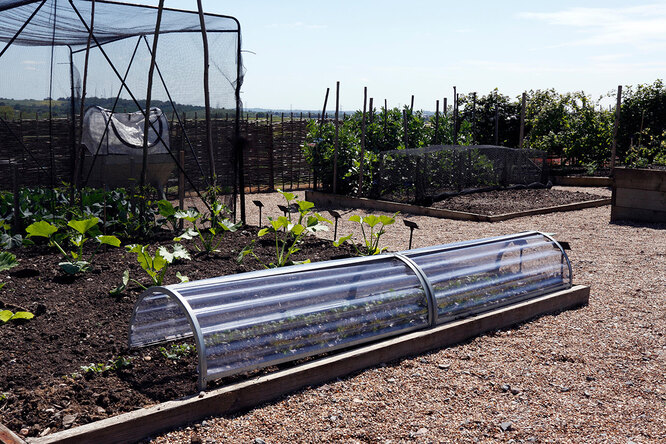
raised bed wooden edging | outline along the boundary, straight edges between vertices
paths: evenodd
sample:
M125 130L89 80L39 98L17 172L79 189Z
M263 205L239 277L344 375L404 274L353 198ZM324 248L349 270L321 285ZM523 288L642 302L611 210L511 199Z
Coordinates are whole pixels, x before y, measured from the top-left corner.
M557 212L570 211L603 206L611 204L611 198L603 198L587 201L563 205L490 216L480 214L406 204L387 201L331 194L313 191L305 191L305 199L319 206L350 207L391 212L399 211L403 214L423 215L433 217L482 222L497 222L515 218Z
M24 442L35 444L58 443L126 443L139 441L148 437L214 416L218 416L252 408L308 386L320 384L383 363L453 345L487 332L509 327L540 316L586 305L589 301L590 288L586 286L575 286L570 289L561 291L433 328L408 334L309 362L291 369L284 370L183 399L164 403L52 434L41 438L29 438ZM3 435L0 427L0 438L12 444L25 443L16 436Z
M614 182L612 190L611 222L623 220L653 223L666 223L666 170L660 170L617 168L614 173Z
M589 187L611 187L613 182L610 177L603 177L583 176L579 177L571 176L553 176L552 181L554 185L566 186Z

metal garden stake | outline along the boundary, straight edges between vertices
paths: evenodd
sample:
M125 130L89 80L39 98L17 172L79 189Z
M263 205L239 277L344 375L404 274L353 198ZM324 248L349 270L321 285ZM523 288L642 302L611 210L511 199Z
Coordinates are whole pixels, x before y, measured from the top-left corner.
M414 222L405 219L403 221L405 225L406 226L410 228L410 232L409 245L408 249L412 249L412 243L413 233L414 229L419 229L418 225Z
M263 204L261 201L257 200L253 200L253 202L259 209L259 227L263 226L262 225L262 210Z

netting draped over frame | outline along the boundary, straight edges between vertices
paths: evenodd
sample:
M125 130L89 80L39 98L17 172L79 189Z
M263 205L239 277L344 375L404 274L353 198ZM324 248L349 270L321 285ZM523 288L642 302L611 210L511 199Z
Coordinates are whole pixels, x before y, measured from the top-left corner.
M45 185L43 172L48 169L50 185L65 181L73 184L83 92L85 83L85 109L95 106L111 110L114 114L144 112L157 12L156 7L102 0L0 0L0 97L20 101L0 123L0 159L19 164L26 183ZM151 93L151 107L160 107L164 116L155 121L167 129L160 144L166 151L165 160L173 164L183 150L185 154L185 170L188 188L210 186L211 158L214 162L217 185L226 190L236 189L239 166L234 159L234 141L238 131L237 117L241 107L240 92L244 71L242 66L240 24L234 17L205 13L205 23L210 55L208 85L211 112L212 146L209 151L206 136L203 42L198 12L163 8ZM79 172L84 185L99 162L88 159L83 165L91 170ZM87 146L87 156L107 155L110 151L100 145ZM44 108L48 106L48 116L44 116ZM101 131L114 131L112 126ZM91 37L89 54L86 48Z
M118 113L112 114L110 110L99 107L91 107L85 112L82 139L82 143L93 156L101 142L99 154L103 155L112 154L129 154L139 152L143 149L143 132L145 120L143 113L139 112L129 113ZM169 143L168 122L163 112L158 108L150 108L150 118L152 125L149 129L148 138L148 155L168 153L167 147ZM111 130L106 130L108 124Z
M35 46L67 45L77 49L87 44L88 33L68 0L49 0L40 10L16 41L17 44ZM152 34L155 29L155 9L138 5L96 1L95 8L95 36L101 44L129 37ZM0 41L8 41L14 34L30 17L42 1L8 0L0 0ZM187 11L165 9L160 28L160 34L189 32L200 33L200 24L198 15ZM238 32L238 23L231 17L206 15L206 32ZM79 0L73 2L81 15L87 22L90 18L92 2ZM57 19L54 37L52 18L55 12Z

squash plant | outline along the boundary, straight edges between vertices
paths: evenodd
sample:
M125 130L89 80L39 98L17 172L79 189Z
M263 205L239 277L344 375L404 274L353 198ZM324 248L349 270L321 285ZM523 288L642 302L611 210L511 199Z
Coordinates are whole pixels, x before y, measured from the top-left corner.
M234 223L230 220L222 217L225 209L225 206L218 202L214 202L211 206L211 212L210 217L206 217L195 209L190 209L185 211L181 210L175 211L174 215L175 219L185 220L191 223L192 227L187 229L184 233L174 239L174 241L191 240L199 240L198 244L195 244L195 248L199 251L210 253L219 251L219 247L223 239L224 233L228 231L234 232L242 226L242 222ZM198 225L205 225L207 221L211 225L207 228Z
M30 312L26 311L18 311L14 313L9 310L0 310L0 323L5 324L10 321L29 320L34 318L34 314Z
M295 200L296 196L292 193L282 191L278 189L278 191L287 200L287 206L291 206L293 201L298 207L298 221L292 221L290 212L287 216L280 216L275 219L269 217L270 225L259 230L258 237L262 237L268 234L273 234L275 241L275 260L267 265L254 253L254 240L241 251L237 259L239 263L249 254L266 268L272 268L301 263L310 263L309 259L302 261L291 261L291 256L300 250L299 245L306 234L329 229L324 223L331 224L331 221L325 218L318 213L313 211L314 202Z
M136 253L138 263L151 279L151 285L162 285L166 271L173 262L179 259L192 259L189 253L181 244L174 244L172 252L165 246L160 246L154 255L150 253L147 245L132 244L126 246L129 252ZM137 280L129 278L129 270L126 270L123 275L123 279L122 284L109 292L113 295L118 295L126 288L130 280L134 282L145 290L147 287ZM177 276L181 282L187 282L189 279L178 272Z
M48 239L49 245L57 248L66 260L57 264L67 273L72 275L88 271L90 268L93 260L101 245L107 245L115 247L119 247L121 243L117 237L112 235L104 235L100 234L98 226L99 220L96 216L91 218L80 220L71 220L66 224L71 230L65 233L59 232L59 228L52 224L44 220L33 223L26 228L29 237L43 237ZM83 246L89 239L94 239L98 245L91 255L86 258L83 251ZM74 246L75 250L67 253L63 247L68 243Z
M364 243L364 248L359 249L352 241L352 245L359 255L364 256L376 255L386 251L387 247L380 247L379 245L381 236L386 233L384 227L395 223L398 211L393 216L379 215L381 216L371 215L363 217L357 215L353 215L348 219L360 225ZM353 233L343 237L334 243L335 246L340 246L345 242L353 238ZM366 232L366 225L368 229Z

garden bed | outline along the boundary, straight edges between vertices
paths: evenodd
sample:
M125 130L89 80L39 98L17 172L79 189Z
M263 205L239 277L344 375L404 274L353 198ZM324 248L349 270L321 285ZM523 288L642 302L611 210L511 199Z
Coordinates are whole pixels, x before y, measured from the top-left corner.
M582 192L576 192L554 189L508 189L458 195L433 203L431 207L473 213L488 216L513 213L518 213L532 210L556 207L600 199L598 195Z
M400 212L404 214L420 215L458 220L486 222L497 222L519 217L573 210L609 205L612 199L595 194L577 191L568 191L556 189L505 189L456 195L427 206L422 206L388 201L329 194L313 191L306 191L306 199L321 207L329 207L338 208L342 207L361 208L390 212Z
M0 280L7 283L0 293L0 309L27 310L36 315L34 319L20 323L13 321L0 326L0 340L3 344L0 376L0 423L23 436L39 436L154 404L197 393L197 373L194 353L168 349L163 354L158 347L130 351L127 347L127 335L131 311L141 288L133 284L117 297L111 296L108 291L120 283L123 272L129 268L131 277L147 282L133 254L114 247L95 256L92 271L73 277L65 275L57 265L61 260L54 249L42 245L15 250L20 266L2 273ZM253 258L247 257L241 265L236 262L238 252L256 238L257 228L247 227L234 233L227 233L222 244L223 253L192 254L192 260L175 263L167 272L165 283L174 283L178 281L175 275L178 271L192 280L243 272L263 268ZM295 259L318 261L348 256L353 252L350 246L331 248L330 242L309 236ZM84 370L82 366L107 364L120 357L129 357L132 362L115 370ZM254 252L269 262L274 243L267 239L258 242ZM170 235L153 243L153 248L160 244L171 245Z

